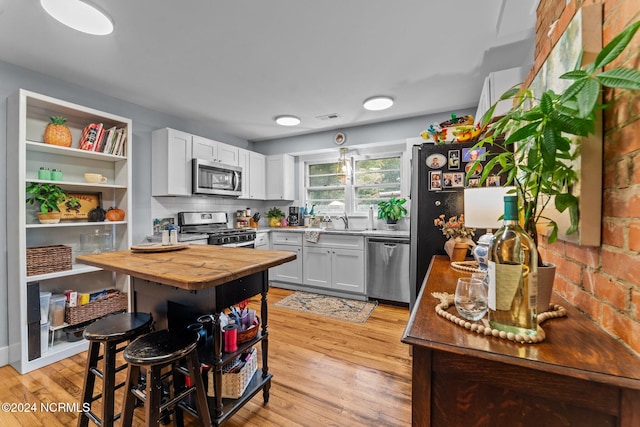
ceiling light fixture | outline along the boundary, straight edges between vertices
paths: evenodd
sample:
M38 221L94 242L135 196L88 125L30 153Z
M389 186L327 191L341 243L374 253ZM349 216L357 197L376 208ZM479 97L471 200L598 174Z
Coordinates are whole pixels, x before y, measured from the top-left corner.
M295 126L301 123L301 119L295 116L289 115L283 115L275 118L275 120L278 125L285 126Z
M363 104L364 108L371 111L376 111L383 110L389 108L393 105L394 101L392 97L386 96L377 96L366 99Z
M113 33L114 25L110 17L96 6L85 1L75 0L40 0L41 5L46 12L58 21L67 26L81 32L94 35L107 35Z

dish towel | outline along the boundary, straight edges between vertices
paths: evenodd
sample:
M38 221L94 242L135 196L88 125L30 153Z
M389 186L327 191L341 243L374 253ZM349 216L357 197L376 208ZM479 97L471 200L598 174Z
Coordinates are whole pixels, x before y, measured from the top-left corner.
M309 242L316 243L317 243L320 237L320 231L316 230L308 230L310 231L305 231L305 240Z

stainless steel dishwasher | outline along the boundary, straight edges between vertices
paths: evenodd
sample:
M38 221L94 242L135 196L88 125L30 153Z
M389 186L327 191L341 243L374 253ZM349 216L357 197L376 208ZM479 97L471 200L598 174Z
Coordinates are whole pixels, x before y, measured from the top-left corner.
M409 266L410 253L409 238L377 237L369 237L367 241L367 296L370 298L405 303L409 303L410 299Z

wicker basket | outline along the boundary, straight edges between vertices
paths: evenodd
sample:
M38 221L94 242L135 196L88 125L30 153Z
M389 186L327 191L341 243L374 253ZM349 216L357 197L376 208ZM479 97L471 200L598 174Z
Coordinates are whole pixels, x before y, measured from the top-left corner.
M237 333L237 343L244 343L253 339L257 336L258 331L260 322L259 317L256 316L256 319L253 324L250 328L240 331L240 329Z
M102 317L115 312L122 311L126 311L128 307L128 301L127 294L119 291L110 292L106 298L83 305L72 307L66 307L65 312L65 322L70 325L74 325Z
M72 248L64 245L49 245L51 246L28 247L26 251L26 262L27 276L51 273L59 271L69 270L73 267L71 262L72 254Z
M241 370L235 373L222 373L222 397L237 399L241 397L257 370L258 358L256 349L252 348L251 353L251 357ZM209 370L208 375L208 388L207 395L211 397L215 397L213 385L213 370Z

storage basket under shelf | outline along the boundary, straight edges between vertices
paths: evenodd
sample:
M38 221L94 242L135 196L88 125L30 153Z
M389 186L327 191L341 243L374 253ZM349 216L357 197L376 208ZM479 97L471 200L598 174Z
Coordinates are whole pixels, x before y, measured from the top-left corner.
M48 246L27 247L26 252L26 264L27 276L31 276L50 273L72 269L72 247L63 245L50 245Z
M108 294L107 298L74 307L66 307L65 312L65 321L70 325L75 325L105 316L112 313L120 311L126 311L128 308L128 302L127 293L116 291Z
M257 370L258 362L258 357L256 349L252 348L251 353L251 357L241 370L235 373L222 373L222 397L237 399L241 397ZM210 397L214 397L213 376L213 368L208 373L208 388L207 395Z

